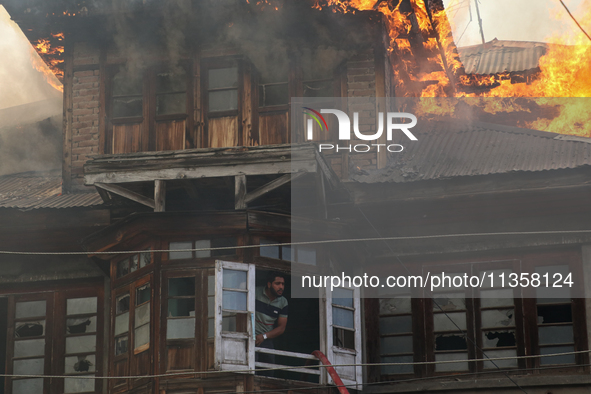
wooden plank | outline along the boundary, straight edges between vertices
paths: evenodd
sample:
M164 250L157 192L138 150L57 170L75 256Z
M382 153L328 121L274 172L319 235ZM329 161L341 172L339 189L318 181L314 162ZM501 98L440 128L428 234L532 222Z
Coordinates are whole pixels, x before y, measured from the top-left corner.
M112 151L115 153L130 153L142 151L142 123L136 123L134 124L117 124L113 125L113 146Z
M292 372L296 372L303 373L307 374L320 375L320 371L318 370L303 368L290 367L289 371ZM265 368L284 368L287 366L274 364L260 362L256 362L255 365L256 367Z
M99 187L96 187L96 189L99 194L105 203L110 203L111 201L111 197L107 191Z
M246 175L236 175L235 178L235 209L237 210L246 209L246 203L245 199L246 195Z
M251 164L220 166L215 166L203 168L173 168L157 170L105 172L105 173L85 175L85 185L93 185L99 183L109 184L131 182L152 181L155 179L161 179L165 180L174 179L190 179L210 177L217 177L236 176L237 174L246 175L285 174L293 172L315 172L316 168L315 163L306 162L300 163L288 163Z
M259 116L259 139L261 145L268 145L289 143L288 136L288 119L287 112L275 112L267 114L261 113Z
M274 349L261 348L257 348L256 347L255 352L260 353L271 354L291 357L310 360L314 360L318 361L318 359L314 356L310 354L299 353L295 352L285 351Z
M97 183L94 185L110 192L132 200L147 206L155 210L155 201L138 193L129 190L117 185L109 184Z
M64 132L63 137L62 174L63 181L62 186L63 192L68 192L71 190L72 164L72 138L73 132L72 128L73 118L73 48L73 42L66 40L64 47L65 67L63 85L64 90L63 111L63 128Z
M208 147L229 147L238 145L238 119L235 115L230 117L210 118L208 121Z
M160 121L156 122L155 128L156 140L156 151L179 150L185 149L185 133L187 122L184 118L183 120Z
M164 212L166 204L166 182L163 180L155 180L155 185L154 198L155 206L154 208L155 212Z
M245 199L245 203L247 204L267 193L278 188L279 187L296 179L307 173L301 172L299 173L291 174L287 174L280 177L262 186L251 192L246 194Z

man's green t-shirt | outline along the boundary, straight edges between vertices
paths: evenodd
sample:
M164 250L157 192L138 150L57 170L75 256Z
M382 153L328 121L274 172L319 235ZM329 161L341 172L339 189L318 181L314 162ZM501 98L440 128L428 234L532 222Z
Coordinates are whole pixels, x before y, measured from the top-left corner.
M272 301L270 299L265 293L265 287L261 286L256 288L255 292L256 296L256 310L255 317L256 323L255 325L256 335L266 333L273 330L275 323L279 317L283 317L287 318L288 314L288 303L285 297L281 296L276 298Z

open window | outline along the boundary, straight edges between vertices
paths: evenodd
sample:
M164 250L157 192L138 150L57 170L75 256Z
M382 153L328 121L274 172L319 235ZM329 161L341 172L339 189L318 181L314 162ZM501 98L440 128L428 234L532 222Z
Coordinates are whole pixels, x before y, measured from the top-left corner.
M219 370L230 370L234 371L247 370L253 371L255 364L254 314L255 310L255 270L254 265L222 261L216 261L215 276L215 301L214 326L215 338L214 342L215 356L215 367Z
M355 389L361 389L362 381L362 370L361 365L363 361L362 353L360 295L359 288L339 287L330 292L326 290L324 294L324 315L325 321L321 320L321 325L325 330L325 342L326 346L325 353L330 362L336 365L348 365L335 368L344 384ZM334 384L330 376L324 376L324 381Z

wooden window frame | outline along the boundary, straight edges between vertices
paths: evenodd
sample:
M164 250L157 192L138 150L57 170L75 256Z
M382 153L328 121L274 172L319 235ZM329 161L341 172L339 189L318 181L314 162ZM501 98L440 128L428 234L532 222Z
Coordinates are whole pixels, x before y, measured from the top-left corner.
M157 115L156 110L157 93L156 88L156 77L158 73L167 70L163 64L150 67L142 71L142 97L143 101L142 116L113 118L113 81L114 77L124 64L109 65L106 69L102 82L105 86L105 136L102 148L104 154L114 154L113 125L122 124L138 124L142 127L140 152L156 151L156 123L164 121L172 121L185 120L186 124L184 136L184 149L196 148L193 132L195 126L194 115L194 91L193 62L186 60L181 62L180 66L186 70L186 113ZM119 153L124 154L129 152Z

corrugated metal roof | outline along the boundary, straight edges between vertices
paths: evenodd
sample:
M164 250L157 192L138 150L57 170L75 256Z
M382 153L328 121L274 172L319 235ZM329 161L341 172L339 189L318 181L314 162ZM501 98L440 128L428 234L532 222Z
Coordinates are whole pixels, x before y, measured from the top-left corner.
M591 164L591 138L578 137L483 123L468 124L464 123L438 122L415 126L412 130L419 141L410 141L404 135L398 136L391 142L401 144L404 148L403 152L391 154L389 164L386 168L372 172L366 175L358 175L351 177L356 181L365 183L384 182L406 182L422 180L505 173L520 171L539 171L574 168ZM350 158L354 164L355 156L351 154Z
M41 172L29 172L0 176L0 208L14 208L28 210L28 209L86 207L101 205L103 202L100 196L96 192L92 193L68 194L62 195L61 182L61 171L57 170L55 171Z
M536 42L510 41L503 41L495 39L487 43L479 45L458 48L458 52L467 74L493 74L505 72L517 72L535 69L539 64L539 60L546 52L548 48L548 44Z

